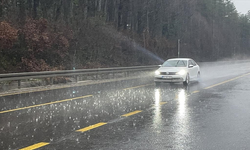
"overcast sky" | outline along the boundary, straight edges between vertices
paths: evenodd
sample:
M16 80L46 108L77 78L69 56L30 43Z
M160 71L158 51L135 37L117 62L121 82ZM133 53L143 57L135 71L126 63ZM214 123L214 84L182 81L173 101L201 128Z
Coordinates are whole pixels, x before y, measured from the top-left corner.
M247 10L250 10L250 0L231 0L235 5L236 8L239 13L245 14L249 11Z

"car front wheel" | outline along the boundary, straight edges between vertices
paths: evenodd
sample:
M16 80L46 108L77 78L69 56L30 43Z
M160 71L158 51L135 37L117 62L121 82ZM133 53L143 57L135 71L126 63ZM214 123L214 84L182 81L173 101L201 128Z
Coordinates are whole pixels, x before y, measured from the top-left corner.
M182 83L186 86L189 84L189 80L190 80L189 74L187 74L186 76L186 80Z
M159 86L160 84L160 82L155 82L155 86Z
M197 76L197 80L199 83L200 79L200 72L198 72Z

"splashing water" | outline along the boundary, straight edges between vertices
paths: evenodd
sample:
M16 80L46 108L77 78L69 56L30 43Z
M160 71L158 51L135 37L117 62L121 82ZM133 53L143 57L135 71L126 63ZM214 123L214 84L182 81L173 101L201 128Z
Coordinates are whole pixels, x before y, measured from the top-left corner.
M104 26L102 32L114 38L115 39L126 42L126 44L134 45L132 46L136 48L135 49L143 53L151 58L153 58L153 59L158 61L162 63L164 62L164 60L155 54L148 50L144 48L138 44L132 39L123 35L122 34L122 33L116 31L116 30L110 28L106 28Z

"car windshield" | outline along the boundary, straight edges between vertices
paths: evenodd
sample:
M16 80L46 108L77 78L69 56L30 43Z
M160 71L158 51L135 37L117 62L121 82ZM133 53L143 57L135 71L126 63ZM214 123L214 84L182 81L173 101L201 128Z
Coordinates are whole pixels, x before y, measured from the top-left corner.
M186 67L187 65L187 61L183 60L169 60L165 62L162 66L163 67Z

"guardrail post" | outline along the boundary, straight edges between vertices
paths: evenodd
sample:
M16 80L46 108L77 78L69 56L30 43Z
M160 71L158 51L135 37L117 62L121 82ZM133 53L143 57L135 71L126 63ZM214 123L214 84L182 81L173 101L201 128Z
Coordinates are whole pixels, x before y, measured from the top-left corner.
M98 80L98 77L99 71L97 71L96 76L96 80Z
M21 80L18 80L18 89L22 88L21 87Z
M75 77L76 83L78 82L79 78L80 77L76 75Z
M46 80L44 79L42 79L42 86L45 86L46 84Z
M50 79L50 84L53 85L54 80L52 76Z

